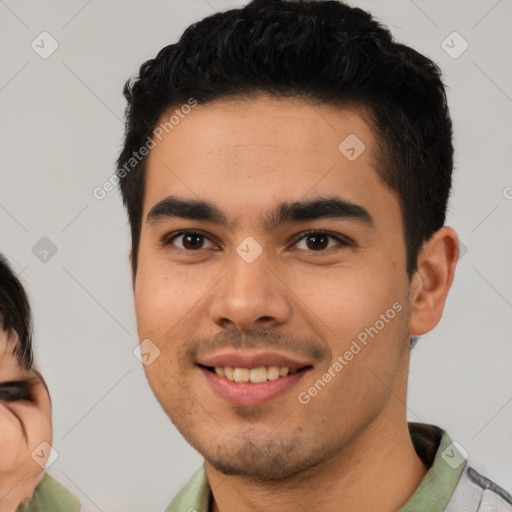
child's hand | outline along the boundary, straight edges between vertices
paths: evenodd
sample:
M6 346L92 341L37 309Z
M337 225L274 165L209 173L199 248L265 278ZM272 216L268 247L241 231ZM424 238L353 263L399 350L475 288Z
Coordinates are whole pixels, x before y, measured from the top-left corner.
M38 447L44 442L51 444L53 434L51 416L51 405L48 392L41 375L36 370L28 371L21 368L16 357L12 353L17 337L0 330L0 512L13 512L25 498L32 496L34 490L42 478L49 451Z

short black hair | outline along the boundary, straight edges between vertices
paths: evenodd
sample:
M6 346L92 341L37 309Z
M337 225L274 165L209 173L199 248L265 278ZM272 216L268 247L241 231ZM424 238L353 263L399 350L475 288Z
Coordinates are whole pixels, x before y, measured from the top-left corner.
M264 93L278 98L295 97L345 108L357 107L375 132L380 156L376 170L384 184L396 193L401 207L409 279L417 269L417 258L423 243L444 225L452 181L453 160L452 127L441 71L433 61L407 46L394 41L391 33L367 12L338 1L276 0L254 0L243 8L216 13L187 27L177 43L162 48L155 58L142 63L137 77L125 82L124 95L127 101L124 144L117 162L119 186L131 227L133 267L135 275L142 219L146 157L140 157L139 150L146 146L162 115L171 108L187 105L192 100L200 104L222 99L252 99Z
M12 352L17 358L21 366L27 370L31 370L33 363L32 338L32 321L30 305L27 295L23 286L12 270L4 256L0 254L0 329L7 332L16 333L18 336L18 340Z

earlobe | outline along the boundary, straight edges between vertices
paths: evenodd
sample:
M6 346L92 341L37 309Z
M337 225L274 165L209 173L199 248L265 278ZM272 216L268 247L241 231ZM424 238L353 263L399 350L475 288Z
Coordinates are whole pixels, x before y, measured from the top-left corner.
M436 232L424 245L418 257L417 271L413 277L410 288L411 314L409 329L411 335L421 335L433 329L440 322L448 293L452 285L459 253L459 246L457 234L452 228L445 226Z

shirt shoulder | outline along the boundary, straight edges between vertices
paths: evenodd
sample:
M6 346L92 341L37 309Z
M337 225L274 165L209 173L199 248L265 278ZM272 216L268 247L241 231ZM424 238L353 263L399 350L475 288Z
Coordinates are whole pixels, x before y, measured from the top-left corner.
M32 496L20 504L15 512L80 512L81 506L79 499L64 486L47 473L44 473L42 480L37 486Z
M204 462L193 476L179 492L165 510L165 512L208 512L210 509L212 494L207 477Z
M398 510L401 512L512 512L512 499L509 493L490 480L479 473L468 463L467 454L458 443L452 441L449 435L442 429L436 426L419 423L410 423L409 427L413 443L418 454L425 464L429 468L422 482L408 501Z
M470 466L466 466L462 474L455 490L445 512L512 512L512 496L498 485L487 478L483 476Z

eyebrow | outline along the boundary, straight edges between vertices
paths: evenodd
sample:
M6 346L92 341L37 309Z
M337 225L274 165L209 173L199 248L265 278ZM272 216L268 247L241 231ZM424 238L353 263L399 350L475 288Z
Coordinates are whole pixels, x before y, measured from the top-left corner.
M278 205L271 211L264 214L260 217L259 222L263 229L269 231L275 229L284 224L291 223L296 223L318 219L334 218L351 219L370 227L374 227L374 221L368 210L360 205L353 203L336 196L321 197L308 201L285 202ZM151 223L170 218L179 218L193 220L209 221L226 227L232 230L238 226L238 218L230 222L222 211L216 206L204 200L186 199L174 196L170 196L165 198L152 207L147 216L147 222Z

